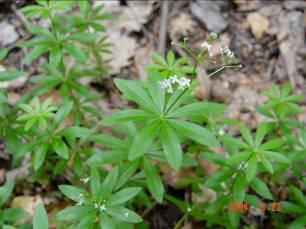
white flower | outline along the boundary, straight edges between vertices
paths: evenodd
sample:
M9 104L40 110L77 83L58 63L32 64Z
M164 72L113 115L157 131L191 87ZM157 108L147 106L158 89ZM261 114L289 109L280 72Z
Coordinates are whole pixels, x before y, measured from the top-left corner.
M188 212L191 212L192 210L189 206L187 209Z
M171 45L174 46L175 44L175 42L173 41L171 41Z
M100 205L99 207L99 204L95 203L94 206L95 209L99 209Z
M221 46L220 49L220 51L228 56L228 57L233 59L235 56L234 57L234 52L232 51L227 47L224 48L224 50Z
M189 40L189 39L190 38L186 37L184 38L183 39L184 43L185 42Z
M225 134L225 131L222 129L220 129L218 133L221 137L222 136Z
M100 211L102 211L106 210L106 208L104 204L100 206Z
M184 90L186 88L190 87L190 79L183 77L183 79L182 77L178 83L179 87L177 88L180 90Z
M164 79L166 80L159 81L160 87L167 90L167 93L172 93L174 92L173 87L174 85L178 85L178 89L180 90L184 90L186 88L190 87L190 79L184 77L180 78L178 78L175 74L174 76L170 76L169 79Z
M170 76L169 78L172 84L179 83L179 79L178 79L177 75L173 75L175 76Z
M90 182L90 177L87 176L81 179L81 180L84 184L88 183L89 180Z
M129 212L127 212L124 214L126 218L127 217L129 216Z
M166 79L162 81L159 81L159 83L162 89L167 89L168 94L169 93L173 93L172 83L171 79Z
M76 205L79 206L83 204L84 203L84 199L80 199Z
M209 44L209 43L205 41L205 43L204 41L201 45L201 47L208 49L206 50L209 51L211 50L211 44Z

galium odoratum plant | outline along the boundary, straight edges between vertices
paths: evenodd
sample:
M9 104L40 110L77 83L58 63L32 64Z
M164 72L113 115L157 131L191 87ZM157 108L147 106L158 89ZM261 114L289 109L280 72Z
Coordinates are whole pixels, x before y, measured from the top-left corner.
M76 206L69 207L57 213L57 219L61 220L77 222L76 228L87 228L98 224L102 228L106 228L110 229L115 228L118 222L138 223L142 221L142 218L135 212L125 207L126 203L133 198L140 192L141 188L137 187L130 187L122 188L126 181L119 172L119 167L115 166L106 176L102 183L101 183L99 171L95 168L91 168L90 177L86 177L82 179L83 184L90 187L83 189L79 189L75 187L67 185L62 185L58 187L64 195L76 202ZM98 220L96 220L98 216Z
M175 169L179 169L181 165L183 156L181 145L181 138L176 131L188 138L207 146L218 146L219 144L213 133L202 126L189 121L196 116L205 115L205 113L220 112L223 106L214 103L204 102L197 102L190 97L191 93L196 84L195 79L196 70L198 65L204 63L211 58L210 51L210 44L217 36L213 33L202 48L199 54L194 54L188 47L186 39L178 45L190 54L190 59L194 64L190 79L181 75L174 75L164 78L165 71L169 74L173 71L172 64L177 62L173 53L169 52L166 60L156 56L157 64L148 66L149 70L149 82L145 84L139 82L116 79L115 84L123 94L124 98L135 102L139 105L139 109L127 109L118 111L102 120L102 124L107 125L111 125L123 123L130 121L146 123L144 127L136 136L129 150L129 160L133 160L144 155L146 150L155 139L159 138L168 163ZM238 66L234 65L228 65L229 58L233 58L233 54L222 51L223 66L207 76L209 77L226 68Z

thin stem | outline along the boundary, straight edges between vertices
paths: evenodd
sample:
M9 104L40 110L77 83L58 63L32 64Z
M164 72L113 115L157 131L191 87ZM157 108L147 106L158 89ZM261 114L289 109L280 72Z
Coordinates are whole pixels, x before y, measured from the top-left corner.
M187 216L186 212L175 225L173 229L178 229L186 218Z
M181 93L170 106L165 112L164 115L165 117L167 114L177 102L186 92L188 89L189 88L185 88L184 91L181 92ZM197 66L198 66L198 62L196 62L193 69L191 82L192 84L192 81L194 78Z

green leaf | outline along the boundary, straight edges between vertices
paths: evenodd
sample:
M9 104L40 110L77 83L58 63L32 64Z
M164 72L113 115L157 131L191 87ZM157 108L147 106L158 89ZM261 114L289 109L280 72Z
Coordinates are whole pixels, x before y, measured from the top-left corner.
M0 212L1 219L3 219L5 221L15 223L17 221L19 221L26 218L28 214L23 210L19 208L9 208L4 210Z
M120 171L121 174L118 179L116 183L115 190L116 190L122 187L130 178L133 174L137 171L139 163L139 160L134 160L136 161L132 161L125 164L125 167L123 171ZM123 166L119 168L121 169Z
M144 165L144 169L146 180L148 187L149 190L158 203L162 203L163 199L164 191L164 187L160 177L154 166L145 158L143 159Z
M85 216L85 215L92 214L94 211L92 207L90 206L75 206L71 207L68 207L61 211L56 214L56 218L59 220L68 220L66 221L74 220L78 220Z
M170 165L170 166L176 170L180 170L179 169L182 163L183 155L179 139L175 131L165 122L162 128L160 137L161 139L163 150L165 154L167 161Z
M105 213L101 212L100 215L100 226L101 228L112 229L116 229L116 225L115 224Z
M117 166L113 168L106 177L102 184L102 194L104 197L108 197L112 192L117 182L118 178L119 170L118 166Z
M204 116L213 115L215 116L220 115L224 112L225 108L225 106L217 103L214 103L205 101L203 102L197 102L186 105L182 107L180 107L172 112L169 112L169 116L172 117L177 117L190 116L188 117L197 116Z
M145 126L135 137L132 144L128 154L129 156L129 160L134 160L137 158L142 156L145 152L147 148L148 147L149 147L155 138L159 130L160 126L160 122L157 120Z
M139 82L127 80L119 79L115 79L115 83L117 87L123 94L124 98L135 102L147 110L155 112L156 110L155 106L153 102L147 93L139 84Z
M97 169L93 167L91 167L90 178L90 182L91 192L95 195L101 195L101 186L100 177L99 173Z
M228 136L223 136L221 140L223 140L221 141L227 144L236 146L240 148L248 149L249 147L248 145L238 139L233 138Z
M123 140L120 139L116 137L104 134L95 134L97 135L92 135L87 139L90 141L94 141L92 142L98 143L113 149L126 149L126 145Z
M57 67L59 64L61 60L62 56L61 50L59 46L57 45L53 47L52 48L50 52L49 59L51 65L55 67Z
M250 132L247 127L243 124L242 124L239 126L240 132L242 136L245 140L250 146L253 146L254 144L253 138Z
M74 103L72 101L68 101L68 102L63 103L58 109L54 117L54 123L55 121L56 125L59 125L64 120L65 120L71 111L73 107Z
M122 151L117 151L105 152L99 151L89 158L87 159L86 163L92 166L94 165L98 165L112 163L117 163L121 162L126 159L127 159L127 155L126 152Z
M175 56L173 51L171 50L170 50L167 52L167 56L166 57L168 65L171 66L174 64L175 60Z
M40 56L46 52L47 52L50 47L50 45L38 45L28 53L22 61L23 64L28 64L39 57Z
M300 204L306 207L306 197L304 196L302 191L296 187L291 185L290 188L291 191L293 195L295 200Z
M68 159L69 158L69 154L67 146L63 141L64 140L54 140L52 143L52 147L55 152L61 157L65 159Z
M15 184L15 182L13 181L7 181L4 185L0 187L0 207L3 206L10 196L14 188Z
M232 156L227 160L227 164L232 165L239 163L242 161L244 161L248 159L252 153L253 152L247 151L244 152L235 154Z
M1 71L0 74L0 82L3 82L13 80L18 78L26 74L25 72L19 71Z
M216 153L206 152L202 152L204 153L200 153L201 157L202 157L216 164L223 165L225 165L227 161L225 157L217 154Z
M289 159L281 154L279 153L274 152L270 151L264 151L260 153L267 157L271 159L272 160L277 161L283 163L289 164L291 163Z
M73 126L66 128L58 133L62 136L64 136L70 138L74 138L78 137L82 138L83 137L87 137L92 131L93 130L83 127L76 126Z
M274 171L273 166L270 162L265 156L261 155L260 154L261 161L266 170L272 174L274 173Z
M283 201L282 203L281 201L281 207L284 212L293 213L298 213L300 214L306 211L306 209L301 206L287 201Z
M263 150L269 150L281 147L284 143L285 142L281 139L273 139L269 141L260 146L260 149Z
M289 229L296 229L301 228L301 229L305 226L306 218L306 214L304 214L298 217L290 224Z
M123 123L131 121L134 121L147 120L153 117L154 117L152 113L146 111L135 109L125 109L125 110L113 112L110 116L104 118L101 122L104 125L111 125Z
M131 188L126 188L119 191L113 194L108 200L108 204L109 206L113 206L122 204L126 202L134 197L140 192L141 188L137 187L129 187Z
M73 186L67 185L58 185L59 189L64 195L70 199L76 201L74 202L78 202L80 197L80 193L81 195L84 191L80 189Z
M150 97L151 97L153 102L157 109L158 113L162 114L164 109L165 95L165 90L163 90L160 86L158 82L159 78L159 73L155 71L150 71L149 74L149 81L148 86Z
M161 56L157 54L154 54L152 58L154 61L155 62L165 67L169 66L168 65L164 58Z
M33 222L33 229L48 229L48 220L47 213L43 205L41 203L36 206L35 211Z
M96 40L97 36L95 34L91 33L75 33L75 34L67 36L65 39L67 40L71 40L83 42L91 42Z
M45 159L48 148L48 143L42 143L42 144L38 146L38 148L35 153L34 158L34 169L37 170L40 168L43 163Z
M266 184L261 180L257 177L254 177L251 182L250 185L255 192L256 190L256 193L263 197L267 199L272 199L272 196Z
M248 162L248 164L245 172L248 183L249 182L255 177L257 170L257 157L255 153L253 156L252 154L252 156Z
M78 1L78 6L80 10L83 14L87 12L89 8L88 3L87 1Z
M212 133L205 128L201 126L194 124L190 122L178 120L168 120L171 125L172 126L178 131L184 135L188 138L190 138L196 141L201 144L211 147L215 147L219 146L219 142L218 141Z
M224 181L228 179L232 176L234 172L232 170L228 169L223 169L218 171L209 177L208 178L205 182L205 186L209 187L213 187L219 185Z
M115 206L117 207L108 207L106 211L106 212L114 218L120 221L128 222L133 223L139 223L143 221L141 217L136 213L135 212L128 209L120 206Z
M256 132L255 142L255 146L258 147L259 147L263 140L268 130L267 125L264 123L263 123L259 125Z
M63 43L65 44L62 44L64 49L78 61L82 63L86 62L87 58L87 55L82 51L83 50L77 47L78 46L71 45L67 43Z
M32 33L32 34L48 37L51 42L54 38L53 34L47 29L41 26L38 25L34 25L32 24L27 26L28 31Z
M243 202L245 197L246 192L247 184L245 177L242 175L238 175L238 176L234 184L233 189L233 197L235 202Z
M8 55L9 49L7 48L3 48L2 50L1 48L0 55L0 61L3 61L4 59L5 57L6 59L7 53Z

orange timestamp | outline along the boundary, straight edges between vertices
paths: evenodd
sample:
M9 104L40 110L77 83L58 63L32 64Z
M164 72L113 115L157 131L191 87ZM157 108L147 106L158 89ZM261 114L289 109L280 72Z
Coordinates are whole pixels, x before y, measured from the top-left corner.
M244 213L248 211L250 206L248 203L244 202L229 202L228 204L228 208L230 212L239 212ZM274 202L268 203L261 201L259 204L259 209L263 212L268 211L277 212L281 212L281 202Z

